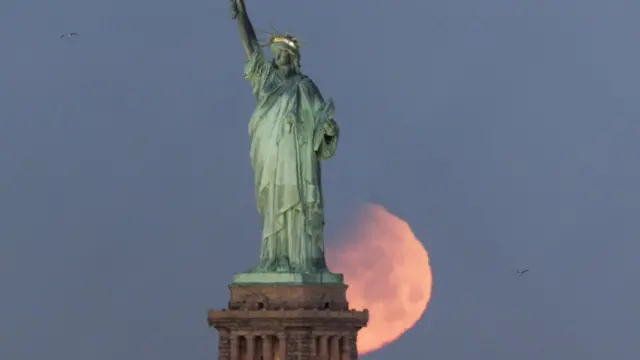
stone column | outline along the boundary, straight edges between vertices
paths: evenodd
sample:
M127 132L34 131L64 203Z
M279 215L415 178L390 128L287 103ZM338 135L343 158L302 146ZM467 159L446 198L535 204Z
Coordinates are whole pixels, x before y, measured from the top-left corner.
M314 359L318 356L318 352L317 345L316 347L317 342L316 340L318 336L316 334L312 333L311 337L310 348L310 352L313 357L314 355Z
M331 360L340 360L341 351L340 346L340 337L336 335L331 337Z
M320 337L320 350L319 355L320 353L320 359L324 360L328 360L329 359L329 355L328 348L329 337L325 335L321 336Z
M350 355L352 360L353 359L358 359L357 340L357 332L351 334L353 335L349 337Z
M255 336L251 334L246 336L245 335L246 340L247 352L247 360L255 360Z
M279 343L279 347L278 352L280 356L279 357L280 360L286 360L287 358L287 348L286 344L287 340L286 335L285 333L280 333L279 335L278 333Z
M233 360L240 360L239 347L239 340L238 335L234 334L231 335L230 344L230 359Z
M351 347L350 338L348 335L342 337L343 341L342 358L342 360L351 360Z
M263 335L262 338L262 347L263 345L262 351L262 355L264 360L272 360L272 337L269 335Z

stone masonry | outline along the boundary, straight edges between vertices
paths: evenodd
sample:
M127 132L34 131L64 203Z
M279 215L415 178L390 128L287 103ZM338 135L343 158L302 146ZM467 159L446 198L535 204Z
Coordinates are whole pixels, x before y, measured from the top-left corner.
M219 360L354 360L358 358L356 344L357 332L368 323L368 311L350 310L346 298L346 285L338 284L313 284L291 285L287 284L269 285L264 284L248 285L237 285L229 285L231 295L228 308L220 310L210 310L208 314L209 325L217 329L219 334Z

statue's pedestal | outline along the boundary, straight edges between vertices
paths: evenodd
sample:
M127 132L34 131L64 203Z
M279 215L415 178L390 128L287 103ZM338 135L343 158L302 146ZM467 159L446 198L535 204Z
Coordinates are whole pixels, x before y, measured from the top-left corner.
M337 284L329 285L325 284L285 285L277 284L247 285L233 284L229 286L230 292L230 298L228 306L228 310L272 310L276 311L285 310L333 310L344 311L349 310L346 295L347 286L343 284Z
M346 284L233 284L229 286L230 300L227 309L208 311L208 324L219 331L219 360L263 359L268 360L358 360L357 345L357 332L368 323L368 311L349 310L349 305L346 299Z
M344 284L343 274L332 273L327 271L326 272L312 273L240 273L234 274L232 283L240 285L261 284L299 284L297 285L306 284Z

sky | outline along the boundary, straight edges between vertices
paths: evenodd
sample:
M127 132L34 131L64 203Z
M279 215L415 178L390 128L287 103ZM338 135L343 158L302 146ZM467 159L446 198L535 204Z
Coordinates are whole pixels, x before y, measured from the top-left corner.
M256 28L287 30L307 42L302 54L303 70L335 104L341 135L337 156L324 164L328 244L332 243L362 202L372 200L407 221L429 252L434 282L432 301L420 322L396 342L363 358L369 360L412 358L461 360L626 359L639 358L640 290L637 285L640 224L640 141L640 51L637 45L639 2L616 0L522 0L338 1L246 0ZM225 0L57 0L4 0L0 2L0 326L0 358L13 360L54 359L209 359L217 357L217 332L206 327L206 309L225 307L232 273L251 267L258 258L260 227L253 196L247 124L254 105L249 86L242 77L243 52ZM81 35L67 42L58 36L72 30ZM531 268L527 276L515 277L516 268Z

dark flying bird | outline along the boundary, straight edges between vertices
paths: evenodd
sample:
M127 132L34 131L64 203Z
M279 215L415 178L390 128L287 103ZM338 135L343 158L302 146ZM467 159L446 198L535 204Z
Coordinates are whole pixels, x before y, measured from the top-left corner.
M72 33L66 33L61 35L60 38L65 38L70 39L75 36L79 36L79 34L74 32L70 32Z
M520 269L518 270L517 271L517 275L520 276L521 276L529 271L529 269Z

